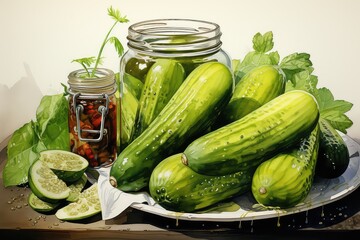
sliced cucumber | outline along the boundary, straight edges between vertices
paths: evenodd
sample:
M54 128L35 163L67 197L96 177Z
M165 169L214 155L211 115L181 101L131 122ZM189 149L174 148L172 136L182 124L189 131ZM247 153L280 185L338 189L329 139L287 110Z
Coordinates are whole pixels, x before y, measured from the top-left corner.
M97 214L101 212L101 207L98 192L97 182L91 186L83 191L80 195L78 201L71 203L64 207L57 210L55 215L59 220L74 221L84 219L92 216Z
M78 200L81 193L81 192L85 186L87 182L87 178L86 174L83 174L83 175L80 179L68 186L70 189L71 190L69 196L66 200L70 202L75 202Z
M39 212L43 213L52 211L61 204L59 203L49 203L39 199L33 192L29 195L28 202L31 208L38 212Z
M83 175L89 164L87 160L81 156L77 154L68 151L62 150L45 150L40 153L40 160L46 163L53 171L59 178L68 183L70 182L74 182L80 179Z
M69 196L70 190L67 186L65 182L58 178L58 176L42 161L37 160L33 163L29 170L28 178L30 187L32 191L37 197L46 202L54 203L67 198Z

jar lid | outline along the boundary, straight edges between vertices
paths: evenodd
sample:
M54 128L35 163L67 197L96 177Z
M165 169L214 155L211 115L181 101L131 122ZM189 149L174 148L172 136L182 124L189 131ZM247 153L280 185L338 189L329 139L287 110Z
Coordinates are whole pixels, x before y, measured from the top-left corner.
M88 73L84 69L76 70L72 72L68 75L69 93L95 94L111 94L115 93L116 89L115 75L112 70L102 68L98 68L95 72L95 77L86 77ZM93 69L88 69L91 70Z

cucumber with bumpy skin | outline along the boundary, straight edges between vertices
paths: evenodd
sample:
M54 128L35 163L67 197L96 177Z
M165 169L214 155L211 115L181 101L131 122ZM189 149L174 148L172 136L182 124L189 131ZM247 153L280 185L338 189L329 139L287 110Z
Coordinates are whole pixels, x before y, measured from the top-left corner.
M270 65L262 65L253 69L245 75L235 87L234 92L230 101L221 115L221 119L227 124L241 118L278 96L284 93L285 89L285 75L278 66Z
M125 73L124 72L123 79L123 87L126 87L127 91L132 92L130 93L138 99L140 99L142 90L144 85L143 82L129 74Z
M250 190L253 171L245 171L227 175L211 176L199 174L195 172L188 167L183 165L181 161L181 154L176 154L167 158L158 164L152 172L149 184L150 194L156 202L166 209L178 212L193 212L238 195Z
M197 139L190 144L185 150L183 154L183 162L196 172L211 175L227 174L251 168L257 166L263 161L274 155L280 151L292 146L296 143L303 137L310 133L318 121L319 111L317 103L314 97L305 91L295 90L283 94L274 99L240 119L234 122L224 126Z
M319 155L316 170L316 175L325 178L335 178L341 176L345 172L348 167L350 159L348 149L346 144L343 139L337 131L332 126L329 122L325 119L320 118L320 144Z
M311 133L300 141L300 144L291 150L281 153L270 159L262 163L255 171L252 182L252 193L257 202L264 206L271 208L288 208L293 207L305 199L311 189L315 172L319 146L319 126L317 125Z
M226 65L215 62L205 63L196 68L186 79L161 112L153 121L145 131L121 152L111 168L110 173L110 181L111 185L125 191L137 191L147 186L152 171L159 162L169 156L181 150L190 141L206 131L215 121L221 110L228 102L231 96L233 84L233 77L230 70Z
M121 105L120 116L120 150L122 150L131 142L131 138L133 134L136 121L139 104L139 101L133 93L128 85L124 83L122 91Z
M148 71L139 102L139 106L136 124L134 134L132 138L134 139L140 135L149 125L153 120L161 111L171 98L183 82L185 78L185 73L184 69L180 63L174 60L168 59L157 59L155 63L151 67Z

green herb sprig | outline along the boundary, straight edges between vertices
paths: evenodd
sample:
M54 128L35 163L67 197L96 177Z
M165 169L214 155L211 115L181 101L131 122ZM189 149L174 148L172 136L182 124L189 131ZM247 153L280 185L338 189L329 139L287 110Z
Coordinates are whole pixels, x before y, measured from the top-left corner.
M118 38L114 36L110 36L111 33L115 27L118 23L125 23L129 22L129 21L126 16L122 16L119 10L115 9L112 6L107 9L108 13L109 16L115 21L107 33L100 47L97 57L93 56L90 57L80 58L72 60L72 62L76 62L82 65L82 66L86 72L86 74L83 78L91 78L96 77L95 74L98 67L98 66L102 64L102 54L105 47L107 43L109 43L113 44L117 53L120 58L124 52L124 48L122 44ZM91 71L88 69L92 68ZM93 68L91 66L94 64Z

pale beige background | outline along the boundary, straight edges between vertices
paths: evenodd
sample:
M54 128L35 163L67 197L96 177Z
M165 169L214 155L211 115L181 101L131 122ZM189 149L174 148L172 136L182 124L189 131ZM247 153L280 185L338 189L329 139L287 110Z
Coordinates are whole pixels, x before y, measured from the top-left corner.
M220 24L223 34L223 48L234 58L241 58L252 49L252 37L257 32L274 31L275 47L282 57L294 52L309 52L315 68L315 73L319 78L320 86L326 86L332 91L337 99L345 99L355 104L348 116L355 122L347 133L354 138L360 140L360 99L358 95L360 88L360 0L354 0L185 0L174 1L168 0L43 0L0 0L0 142L16 129L34 117L36 109L42 95L62 92L61 82L66 83L68 73L79 67L70 60L96 54L101 43L112 22L106 11L110 5L121 10L132 21L118 28L118 35L124 44L126 41L127 28L132 23L153 18L190 18L212 21ZM110 47L105 52L106 57L104 65L117 71L119 61Z

